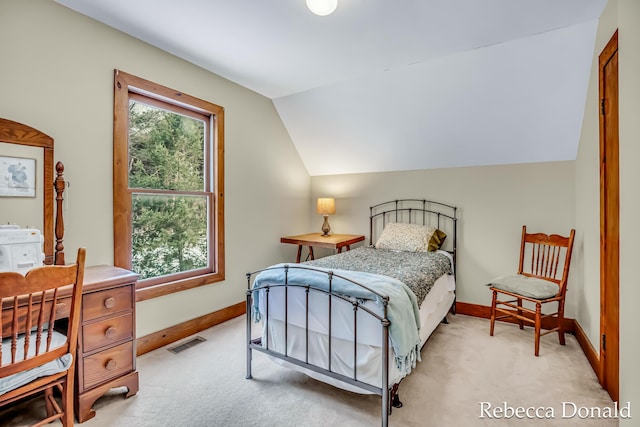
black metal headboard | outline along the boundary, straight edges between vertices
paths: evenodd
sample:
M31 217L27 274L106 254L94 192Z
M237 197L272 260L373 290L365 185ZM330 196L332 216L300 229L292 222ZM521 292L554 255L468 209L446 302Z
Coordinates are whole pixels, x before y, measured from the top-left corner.
M369 244L373 245L376 241L373 236L378 236L388 222L412 223L436 227L444 231L447 235L443 249L452 254L453 260L455 266L457 259L457 207L434 201L423 199L398 199L381 203L370 207L370 223Z

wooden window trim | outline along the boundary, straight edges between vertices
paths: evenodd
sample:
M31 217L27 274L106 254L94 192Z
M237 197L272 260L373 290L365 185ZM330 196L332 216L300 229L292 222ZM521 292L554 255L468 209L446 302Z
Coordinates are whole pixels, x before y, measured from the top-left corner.
M114 80L114 105L113 200L114 230L114 266L131 269L131 250L132 246L131 225L131 205L129 193L127 168L128 160L128 116L129 94L139 94L187 109L201 114L214 116L212 132L214 176L211 177L213 198L211 210L214 240L210 245L214 272L184 277L177 275L172 276L172 280L160 283L153 281L137 285L136 294L136 301L141 301L225 280L224 222L224 108L214 104L151 82L116 69Z

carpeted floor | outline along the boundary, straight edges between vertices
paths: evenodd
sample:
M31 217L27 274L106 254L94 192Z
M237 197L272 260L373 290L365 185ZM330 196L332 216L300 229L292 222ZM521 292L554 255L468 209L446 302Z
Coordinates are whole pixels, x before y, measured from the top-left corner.
M516 325L499 323L494 337L488 336L489 320L449 314L449 324L441 324L422 350L422 363L401 383L400 394L404 407L394 410L388 421L391 426L449 427L468 426L618 426L618 419L586 419L571 415L575 405L583 415L592 408L599 412L614 406L610 398L600 385L574 336L567 335L567 346L559 346L556 334L542 337L540 358L533 357L533 329L519 330ZM342 391L275 364L262 354L254 353L253 380L245 380L244 316L199 333L208 340L177 355L163 348L139 357L137 363L140 376L140 393L126 400L116 389L96 403L97 416L82 425L87 427L150 426L372 426L380 425L380 397ZM26 426L36 412L45 410L39 399L0 412L0 426ZM523 407L521 415L504 413Z

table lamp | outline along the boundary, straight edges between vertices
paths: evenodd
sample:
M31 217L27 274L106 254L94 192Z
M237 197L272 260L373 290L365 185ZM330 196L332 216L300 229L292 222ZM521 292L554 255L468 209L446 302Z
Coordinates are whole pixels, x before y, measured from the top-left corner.
M317 198L317 213L324 216L324 221L322 227L323 237L328 237L331 229L328 220L329 215L335 214L335 202L334 198Z

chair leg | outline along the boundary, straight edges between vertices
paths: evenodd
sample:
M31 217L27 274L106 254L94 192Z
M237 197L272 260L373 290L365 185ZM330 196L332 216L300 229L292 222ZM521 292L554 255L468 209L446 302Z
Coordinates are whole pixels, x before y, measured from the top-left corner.
M560 345L565 345L565 338L563 326L564 314L564 306L563 301L560 301L559 303L557 319L558 321L558 333L559 341Z
M52 403L53 395L53 388L52 386L50 387L45 389L44 392L44 397L46 405L46 409L47 417L49 417L53 416L56 412L54 407Z
M62 396L62 400L64 414L61 420L64 427L74 427L74 413L73 390L73 383L71 379L71 382L68 375L63 385Z
M518 322L520 330L524 329L524 323L522 319L518 318ZM521 307L522 307L522 300L521 298L517 298L517 303L518 307ZM523 313L521 309L519 308L518 308L517 313L521 317Z
M540 303L536 303L535 326L535 349L534 353L536 357L539 356L540 335L541 325L541 305Z
M493 290L492 303L491 309L490 328L490 336L494 336L495 315L496 311L497 291Z

